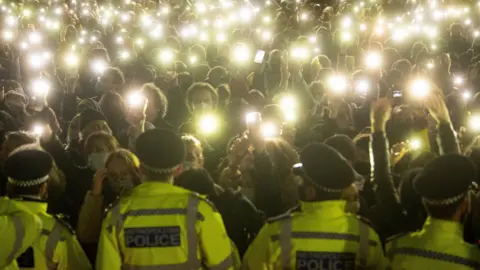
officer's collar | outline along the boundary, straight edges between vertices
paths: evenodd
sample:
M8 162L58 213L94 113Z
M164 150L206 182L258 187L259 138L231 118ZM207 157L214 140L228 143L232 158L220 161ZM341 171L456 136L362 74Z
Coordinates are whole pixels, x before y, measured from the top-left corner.
M329 200L327 201L321 201L309 202L301 201L301 206L302 212L309 212L324 211L335 212L344 213L345 211L347 201L343 200Z
M425 223L423 228L428 230L431 231L439 231L446 232L445 234L441 234L444 235L450 234L453 235L463 235L463 226L460 222L449 220L438 219L430 217L429 216L425 222ZM452 234L456 232L458 234Z
M48 206L46 202L42 200L32 198L28 198L22 197L13 199L27 208L31 211L36 214L39 213L45 213L47 212L47 208Z

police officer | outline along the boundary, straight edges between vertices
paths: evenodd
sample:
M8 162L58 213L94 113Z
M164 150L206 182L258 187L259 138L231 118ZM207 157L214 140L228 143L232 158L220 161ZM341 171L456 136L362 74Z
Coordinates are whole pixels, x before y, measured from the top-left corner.
M447 269L480 269L480 250L472 245L463 241L463 228L462 221L469 210L471 192L469 190L472 183L476 178L476 171L475 166L467 157L453 154L440 157L428 164L424 169L414 180L414 188L422 197L423 203L428 213L428 217L421 231L394 237L388 242L386 254L390 260L390 269L434 269L438 270Z
M212 205L202 197L189 191L172 185L174 176L181 170L181 165L185 157L185 147L179 135L170 131L161 129L152 129L139 136L136 143L136 153L141 163L140 172L143 183L136 187L128 197L124 197L111 208L103 224L97 257L97 269L166 269L170 270L181 269L198 269L202 267L213 269L233 269L235 253L227 234L220 216Z
M300 164L296 165L294 169L299 174L303 174L299 190L301 203L299 208L272 219L262 229L257 237L247 251L242 264L243 269L370 269L384 269L385 263L381 243L377 234L367 223L355 216L344 211L348 201L341 199L355 189L353 183L355 179L354 171L345 159L334 149L324 144L315 143L309 145L302 151L300 156L302 170L299 170Z
M32 244L21 256L17 258L17 263L20 268L36 269L91 269L91 265L71 229L61 220L46 213L47 207L45 200L47 196L47 183L53 164L53 159L49 154L41 150L31 149L15 152L8 158L4 166L5 173L8 178L8 195L13 198L17 198L15 202L38 216L42 223L42 228L41 233Z
M0 269L9 270L18 269L18 267L15 259L23 253L36 239L40 233L42 224L38 217L31 213L26 209L6 197L0 197L0 241L1 245L0 252Z

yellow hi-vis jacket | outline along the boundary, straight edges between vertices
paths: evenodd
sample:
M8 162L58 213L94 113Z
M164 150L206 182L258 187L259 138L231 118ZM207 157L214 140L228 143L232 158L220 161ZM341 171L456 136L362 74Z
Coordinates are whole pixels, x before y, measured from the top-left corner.
M33 243L21 256L17 258L17 263L20 269L49 270L56 269L58 270L63 269L88 270L92 269L91 265L88 259L75 236L73 232L67 224L60 220L46 213L47 207L47 203L39 201L26 200L17 200L16 202L26 208L31 212L36 214L42 222L42 229L41 233Z
M0 269L5 270L11 270L18 269L16 258L22 254L37 238L41 231L42 224L40 219L26 209L6 197L0 197Z
M198 195L187 190L163 182L146 182L136 187L128 197L123 197L116 205L112 207L103 223L96 263L96 270L137 269L175 270L180 269L199 269L203 267L210 269L235 269L235 264L239 265L235 249L227 235L221 216L216 212L211 204Z
M426 221L421 231L397 236L388 241L386 250L387 257L391 260L388 269L405 269L414 270L418 269L425 270L431 269L438 270L455 270L480 269L480 250L476 247L463 241L463 225L457 222L437 219L429 217Z
M258 270L263 269L297 269L301 270L318 269L324 270L347 269L384 269L386 264L380 240L376 232L360 219L355 216L345 212L346 201L325 201L321 202L301 202L301 212L291 212L272 219L262 229L246 253L242 265L242 269Z

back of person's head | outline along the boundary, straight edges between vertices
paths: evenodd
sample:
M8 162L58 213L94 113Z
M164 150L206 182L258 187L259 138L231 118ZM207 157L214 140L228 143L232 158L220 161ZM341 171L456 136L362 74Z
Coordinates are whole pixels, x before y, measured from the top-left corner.
M325 144L331 147L337 151L348 161L352 164L356 161L356 153L355 146L352 140L348 136L344 135L335 135L325 140Z
M402 59L397 61L396 61L392 64L391 69L397 69L401 71L404 75L409 76L412 70L412 64L406 59Z
M109 122L114 121L117 119L124 118L126 115L126 107L125 102L122 96L115 92L110 91L105 93L102 97L99 102L99 106L101 110Z
M187 65L183 62L179 61L176 61L175 64L175 72L177 73L186 72L188 69Z
M207 54L205 49L202 45L196 44L198 45L195 45L190 48L190 52L197 57L198 61L201 62L205 62Z
M309 199L320 200L336 200L340 199L344 190L351 186L355 179L355 174L353 169L344 157L334 149L324 144L318 143L313 143L306 146L300 153L300 159L304 171L308 179L305 183L315 188L317 193L315 197Z
M182 172L175 180L175 185L203 195L210 196L214 196L215 194L214 182L209 173L205 169L201 168L199 169L193 169L186 171Z
M30 144L38 143L38 139L31 133L30 133L23 131L16 131L8 133L7 133L4 144L2 145L1 152L1 161L4 162L7 158L14 150L23 145Z
M101 77L103 78L107 78L105 80L118 87L119 88L125 84L125 80L123 72L120 69L116 68L108 67L103 73Z
M414 188L422 197L423 202L429 215L434 218L449 220L454 220L460 222L462 217L468 210L469 189L472 183L476 180L477 176L476 168L472 161L467 157L456 154L449 154L438 157L428 164L423 170L414 180Z
M135 148L135 152L140 161L140 171L143 177L143 180L150 181L172 181L174 174L178 171L185 159L185 146L180 136L177 134L171 131L163 129L153 129L145 132L140 135L136 142Z
M193 77L190 73L186 72L182 72L182 73L177 74L178 85L184 94L193 83Z
M148 100L147 109L147 117L149 113L150 113L155 115L163 119L167 113L168 105L168 100L164 93L157 87L152 83L147 83L142 86L142 91L144 95Z
M208 64L201 64L190 68L190 71L193 77L193 81L196 82L201 82L208 78L208 74L210 70L210 68Z
M208 78L207 80L211 83L213 87L217 87L221 84L226 83L228 83L229 75L228 70L225 68L220 66L216 66L209 71L207 77Z
M217 91L219 98L219 102L223 103L223 105L227 105L228 101L230 100L231 94L228 84L223 84L219 86L218 85Z

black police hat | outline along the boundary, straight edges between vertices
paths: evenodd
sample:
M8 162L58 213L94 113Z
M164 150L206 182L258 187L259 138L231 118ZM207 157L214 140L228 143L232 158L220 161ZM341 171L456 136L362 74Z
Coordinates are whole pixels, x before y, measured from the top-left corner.
M354 171L348 162L334 149L322 143L314 143L305 147L300 154L300 158L304 170L307 175L320 190L327 192L341 192L355 181L355 175Z
M439 157L428 164L418 176L414 180L414 188L427 203L434 205L448 205L459 201L465 197L472 183L476 178L476 168L473 162L466 157L456 154L450 154Z
M4 165L4 170L5 174L8 178L8 182L13 185L21 187L31 187L39 185L47 181L53 165L53 159L46 151L31 149L33 150L24 150L14 153L10 156L9 156Z
M164 174L173 172L176 166L180 165L184 161L186 153L186 149L184 144L179 135L171 131L164 129L153 129L147 131L139 136L136 142L136 153L143 167L155 173Z

